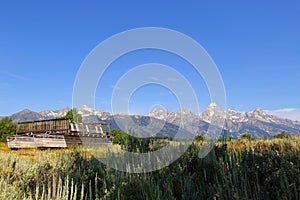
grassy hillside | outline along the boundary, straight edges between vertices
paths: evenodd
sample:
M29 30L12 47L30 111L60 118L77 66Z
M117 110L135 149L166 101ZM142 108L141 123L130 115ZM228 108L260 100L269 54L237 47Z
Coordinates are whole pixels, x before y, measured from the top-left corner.
M86 149L81 147L70 149L42 150L35 149L11 151L6 147L4 143L0 144L0 199L300 199L300 136L282 139L251 140L245 139L238 139L225 142L218 142L213 150L203 159L198 158L198 154L202 141L194 143L182 157L166 168L149 173L141 174L132 174L121 172L108 168L92 156ZM121 146L115 145L115 151L119 150ZM103 147L103 155L107 152Z

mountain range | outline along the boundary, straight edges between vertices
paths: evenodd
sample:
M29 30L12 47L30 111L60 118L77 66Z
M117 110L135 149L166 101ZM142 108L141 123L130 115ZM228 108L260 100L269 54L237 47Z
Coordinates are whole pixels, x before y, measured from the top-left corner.
M83 106L77 110L82 116L84 122L89 123L103 121L111 123L113 128L119 128L120 124L116 123L116 119L125 123L129 123L130 119L141 124L147 125L151 119L155 126L161 124L163 121L164 126L157 136L166 136L173 137L180 126L181 122L185 124L188 131L197 134L205 135L209 126L212 122L214 115L219 108L215 103L211 103L201 114L196 114L185 108L183 108L175 112L169 110L159 109L155 109L146 115L128 115L120 114L114 115L108 112L101 110L95 110L87 106ZM258 108L253 111L243 113L235 111L231 109L222 112L224 120L224 132L229 136L238 137L242 134L248 133L249 134L256 138L265 137L271 137L283 131L290 134L298 134L300 131L300 121L295 121L268 114L263 109ZM59 110L48 110L40 112L36 112L26 109L10 116L14 122L58 118L63 117L70 108L66 108Z

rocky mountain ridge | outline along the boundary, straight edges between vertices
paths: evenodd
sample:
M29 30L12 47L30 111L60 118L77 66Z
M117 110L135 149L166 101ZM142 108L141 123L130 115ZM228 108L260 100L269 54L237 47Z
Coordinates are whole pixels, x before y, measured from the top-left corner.
M227 135L230 135L237 138L239 135L247 133L251 134L255 137L273 137L274 135L284 131L291 134L298 134L300 131L300 122L282 118L272 115L267 114L264 110L258 108L253 111L242 113L229 109L223 112L224 124L223 128ZM166 122L168 126L165 131L169 132L180 125L181 122L189 126L189 128L198 134L204 134L207 130L211 121L217 110L220 110L216 104L212 103L200 114L196 114L185 108L183 108L175 112L169 110L157 109L152 110L151 112L144 116L135 115L134 118L142 122L147 121L149 117L164 121ZM43 111L39 113L26 109L11 116L14 122L58 118L63 117L70 108L64 108L64 109L52 111L51 110ZM83 117L84 122L93 122L106 121L113 124L113 128L117 128L117 125L114 121L114 117L117 116L102 110L95 110L87 106L83 106L77 110ZM131 116L118 114L118 116L130 117Z

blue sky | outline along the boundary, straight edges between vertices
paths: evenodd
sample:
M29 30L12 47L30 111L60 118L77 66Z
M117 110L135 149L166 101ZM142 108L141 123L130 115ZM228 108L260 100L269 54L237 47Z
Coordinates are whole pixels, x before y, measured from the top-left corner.
M223 79L227 96L227 107L241 111L249 111L259 107L274 112L278 110L277 114L286 115L293 109L293 118L299 117L300 99L299 85L300 65L300 1L233 1L227 2L205 1L56 1L42 2L38 1L0 1L0 115L9 115L26 108L36 111L52 109L59 109L72 106L72 92L75 78L81 64L90 51L102 41L115 34L129 29L143 27L163 27L179 31L193 38L204 47L213 59L218 67ZM164 63L174 67L188 78L197 87L200 106L203 110L210 100L202 80L195 76L189 65L175 56L164 52L150 50L148 51L134 52L114 62L100 82L96 95L96 108L110 111L110 98L111 92L117 80L132 67L140 64L152 62ZM145 113L154 103L163 104L167 109L178 110L178 104L175 97L167 89L156 86L146 86L133 94L130 105L132 112Z

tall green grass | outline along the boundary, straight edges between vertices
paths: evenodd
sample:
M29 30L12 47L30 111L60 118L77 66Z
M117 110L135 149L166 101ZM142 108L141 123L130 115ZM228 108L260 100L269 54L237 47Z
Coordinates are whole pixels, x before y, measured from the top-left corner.
M218 143L212 151L204 158L200 159L198 155L201 144L194 143L182 157L167 167L153 172L138 174L133 174L117 171L106 166L100 162L84 149L73 149L54 153L50 150L46 151L37 158L24 157L10 153L0 154L0 199L118 199L122 200L127 199L300 199L300 147L299 138L295 137L291 139L261 140L256 141L238 140Z

